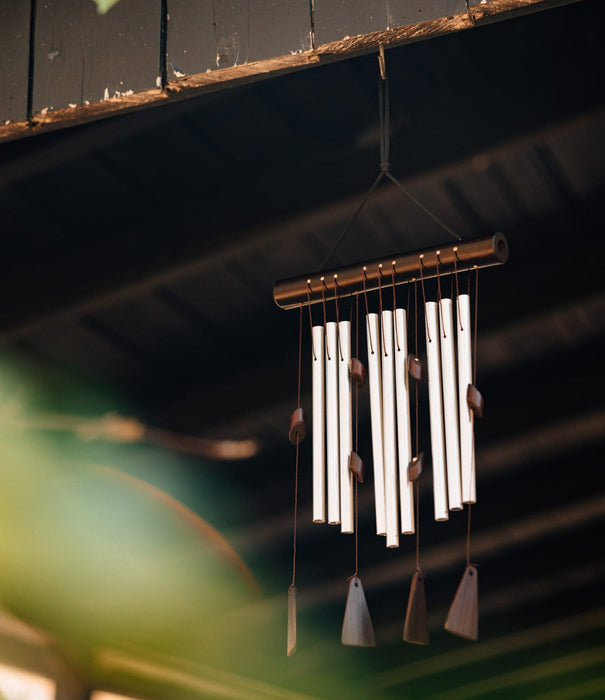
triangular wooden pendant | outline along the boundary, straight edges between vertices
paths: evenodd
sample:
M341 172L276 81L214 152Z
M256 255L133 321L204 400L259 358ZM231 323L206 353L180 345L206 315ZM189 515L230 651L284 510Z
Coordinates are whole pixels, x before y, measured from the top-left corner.
M444 626L447 631L463 638L475 641L478 637L478 573L475 566L468 564L465 570L454 599L451 606Z
M425 645L429 643L429 637L424 579L423 571L416 571L413 576L408 601L403 634L403 641L410 643Z
M341 641L343 645L366 647L371 647L376 646L374 632L368 608L361 581L358 576L353 576L350 580L343 624Z
M296 613L296 594L297 590L296 586L292 584L288 590L288 615L287 638L287 656L291 656L296 650L297 636Z

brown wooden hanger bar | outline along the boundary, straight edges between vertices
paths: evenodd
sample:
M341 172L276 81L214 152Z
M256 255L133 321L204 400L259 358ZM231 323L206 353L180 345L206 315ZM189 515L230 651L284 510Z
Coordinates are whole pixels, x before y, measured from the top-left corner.
M491 236L467 241L450 242L429 250L400 254L330 270L284 280L277 282L273 291L274 300L280 308L287 310L336 298L349 296L365 291L370 291L378 289L380 280L381 286L396 285L408 283L420 278L421 270L424 279L436 277L438 269L440 275L454 273L454 263L459 272L471 269L488 267L505 263L509 256L508 242L502 233L497 233Z

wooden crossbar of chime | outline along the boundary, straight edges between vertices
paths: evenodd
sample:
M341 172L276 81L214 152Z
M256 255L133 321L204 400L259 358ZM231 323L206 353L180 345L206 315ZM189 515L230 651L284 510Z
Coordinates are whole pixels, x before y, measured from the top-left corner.
M279 281L274 285L273 294L275 303L282 309L292 309L334 299L340 299L364 291L364 280L366 292L378 290L379 280L384 279L383 284L387 286L391 281L391 274L394 266L395 285L409 283L420 278L420 259L422 259L422 273L425 280L436 277L438 272L442 275L478 268L483 268L506 263L509 254L508 243L503 234L497 233L492 236L446 244L422 251L410 252L373 260L365 263L349 265L328 271L324 271ZM333 284L336 275L337 285Z
M450 512L476 502L474 434L474 417L483 414L483 399L475 386L470 295L459 291L458 274L506 262L509 253L506 238L500 233L491 236L399 255L281 281L274 286L274 301L283 309L299 308L302 340L303 307L309 307L312 351L312 446L313 522L340 525L342 533L356 535L357 484L364 480L363 459L357 454L352 432L353 396L365 382L366 370L359 358L352 355L352 321L339 319L337 302L346 297L365 298L365 324L356 317L356 344L358 349L360 324L366 331L373 473L377 535L384 535L387 548L399 548L400 536L417 532L413 486L423 470L424 456L412 442L411 388L428 375L429 419L432 464L434 519L448 521ZM466 568L444 628L464 638L477 639L477 569L469 563L468 542ZM356 570L350 580L342 637L343 645L374 646L374 635L357 566L356 544ZM395 287L402 283L422 284L427 372L418 353L418 309L416 303L414 352L408 353L408 310L396 306ZM424 576L419 566L417 541L417 569L413 576L404 628L404 641L428 644ZM296 602L294 580L290 592L288 632L288 655L296 646ZM455 274L457 292L450 297L441 295L441 277ZM425 299L424 281L437 277L438 301ZM367 292L379 291L380 307L377 313L369 310ZM311 305L323 303L323 323L312 324ZM304 429L294 430L291 423L290 439L296 446L298 475L298 444L304 436ZM383 308L382 291L392 288L392 309ZM329 300L335 304L336 321L327 321L326 304ZM291 417L295 425L303 413L300 405ZM418 401L416 393L416 437L418 433Z

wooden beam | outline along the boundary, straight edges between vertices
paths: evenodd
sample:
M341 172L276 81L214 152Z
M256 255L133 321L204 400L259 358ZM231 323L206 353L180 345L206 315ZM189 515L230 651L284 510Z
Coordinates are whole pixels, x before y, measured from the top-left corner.
M293 240L316 228L321 220L345 220L359 201L359 193L352 196L305 213L293 214L288 220L263 224L262 228L240 228L226 236L219 230L209 237L200 236L199 222L207 219L207 206L198 202L183 203L177 212L170 212L156 221L154 226L175 232L172 238L149 241L147 223L115 239L96 241L82 249L62 256L54 262L52 269L45 263L39 266L13 270L3 277L2 287L19 302L6 307L0 317L0 338L5 341L22 336L46 324L64 320L151 290L162 284L168 284L185 276L201 274L210 266L222 264L225 259L288 237ZM535 141L555 138L578 129L585 129L603 119L605 111L598 109L494 147L482 153L487 159L496 160L517 148L529 148ZM457 170L471 167L476 154L472 154L459 161L422 175L442 180L451 177ZM97 262L103 260L108 263L102 275L91 274L90 260ZM34 158L27 156L26 168L35 168ZM403 180L414 191L414 178ZM176 231L179 236L179 245L175 244ZM37 280L34 288L28 280ZM124 255L124 251L132 251L133 255ZM4 171L0 167L0 181ZM42 296L38 289L45 289ZM56 155L60 160L60 150Z
M562 5L571 4L580 0L492 0L484 5L470 7L467 12L400 27L360 35L321 45L310 51L267 59L185 77L170 81L164 89L151 89L133 94L116 97L92 104L33 115L31 121L21 120L0 126L0 140L10 140L38 133L77 125L103 118L179 101L304 69L374 52L380 45L389 48L475 27L482 24L509 18L514 14L520 14L549 9Z
M370 683L375 690L401 685L410 681L429 677L434 674L453 670L465 665L478 663L514 652L532 648L605 627L605 608L597 608L576 615L512 633L486 641L471 647L466 647L402 665L377 674ZM549 582L544 582L546 589Z

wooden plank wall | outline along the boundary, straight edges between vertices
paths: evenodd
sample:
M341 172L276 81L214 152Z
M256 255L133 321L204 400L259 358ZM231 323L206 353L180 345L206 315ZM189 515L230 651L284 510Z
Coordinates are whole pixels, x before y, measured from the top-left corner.
M106 15L98 15L94 0L0 0L0 138L22 135L32 127L91 120L117 111L135 109L193 90L310 65L376 49L379 42L393 45L474 26L476 21L517 9L529 11L530 6L563 3L575 0L469 0L409 0L205 0L121 0ZM214 81L205 74L224 69ZM267 64L247 65L268 59Z
M33 113L42 113L46 110L76 107L127 93L142 91L156 86L160 68L160 0L124 0L103 16L98 14L92 0L46 0L37 2L35 25L34 80L33 89Z
M311 49L311 16L309 0L221 0L211 3L206 0L168 0L167 66L168 70L168 80L188 75L304 51Z
M13 0L0 0L0 124L10 121L23 120L27 115L27 107L30 22L30 2L20 2Z
M93 0L32 0L22 2L0 0L0 54L2 58L0 77L0 124L70 107L74 108L119 96L162 87L164 64L167 80L274 57L302 52L312 48L311 15L309 0L182 0L121 0L106 15L98 15ZM31 114L28 114L28 74L32 71ZM33 10L33 51L30 65L30 15Z
M363 0L314 0L314 20L315 42L318 45L340 40L344 38L416 23L466 12L467 8L465 0Z

